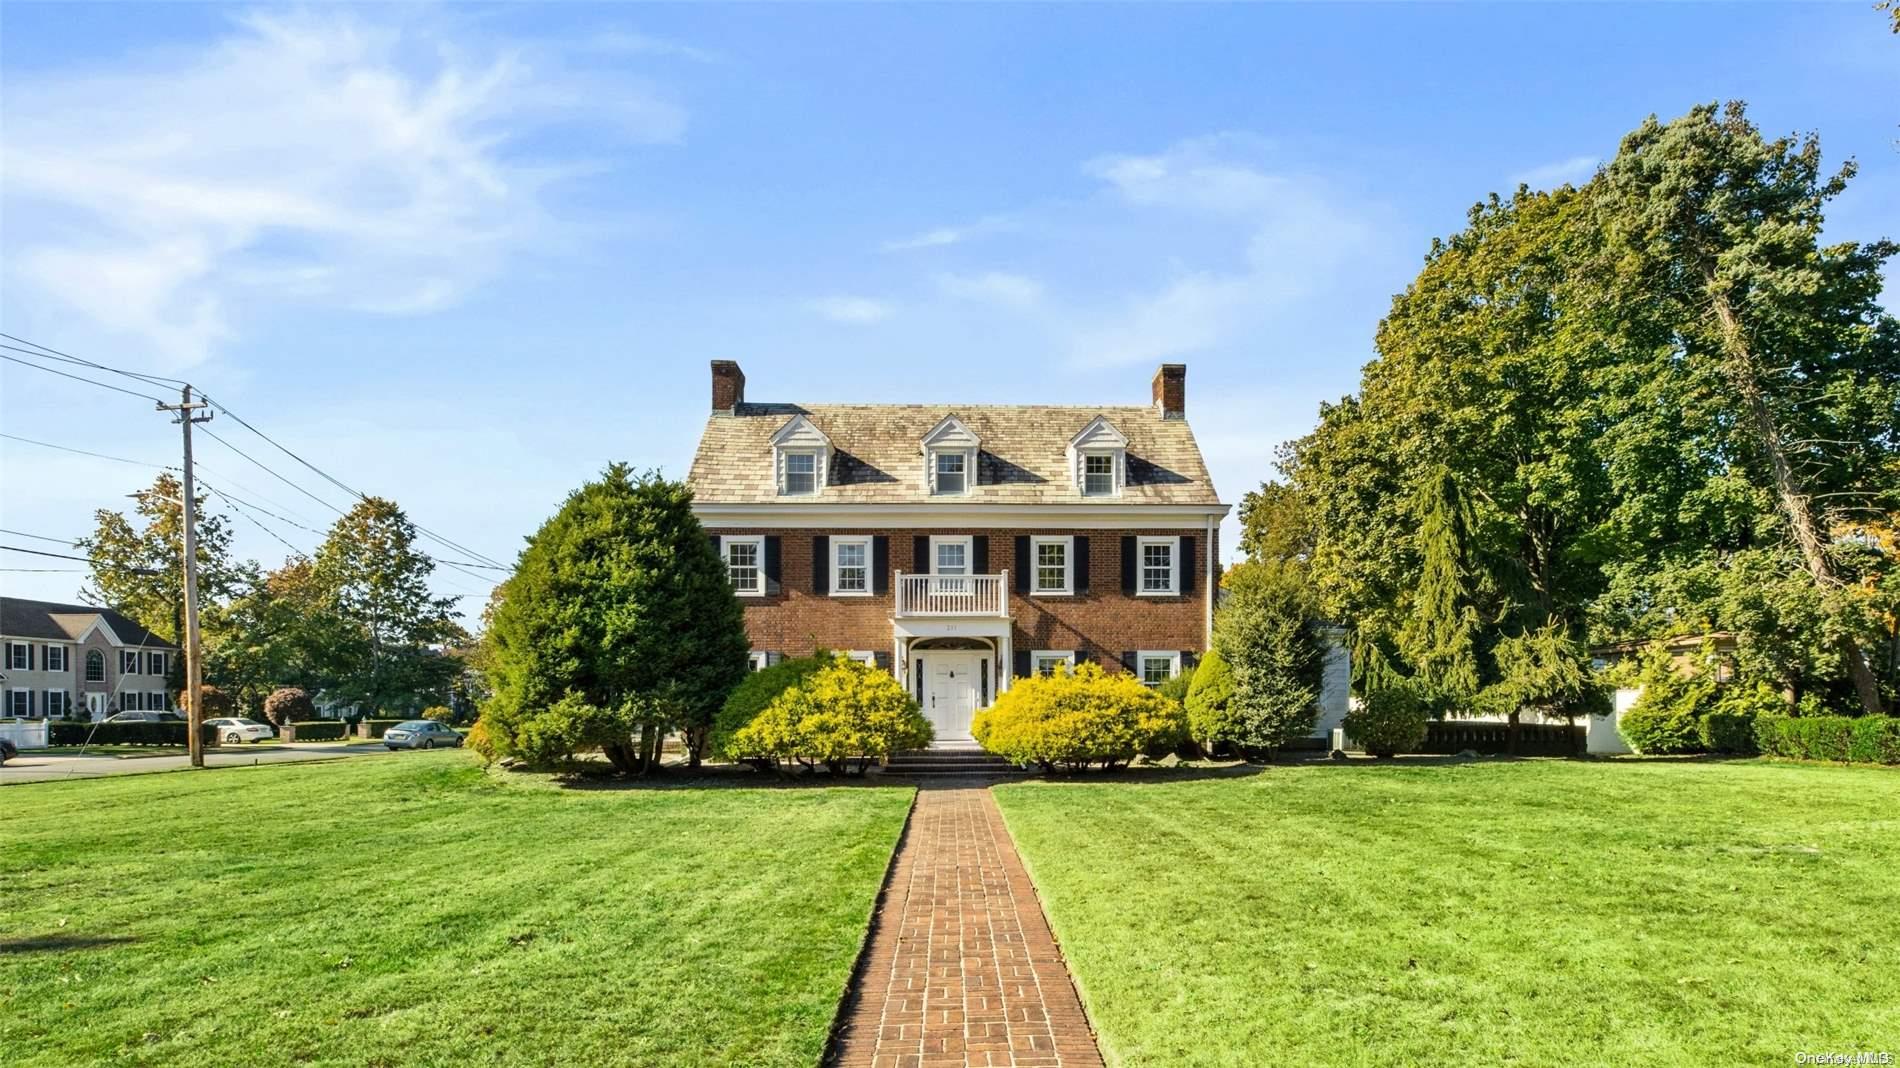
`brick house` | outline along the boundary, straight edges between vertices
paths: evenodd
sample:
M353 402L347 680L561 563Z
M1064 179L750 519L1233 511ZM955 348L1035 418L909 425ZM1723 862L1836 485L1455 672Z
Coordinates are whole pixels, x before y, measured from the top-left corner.
M90 606L0 597L0 715L15 719L88 717L95 721L120 711L175 711L166 676L179 657L179 649L117 611Z
M968 738L972 716L1019 676L1091 660L1154 684L1191 667L1209 643L1218 570L1218 526L1230 507L1219 500L1185 415L1185 366L1163 364L1152 380L1152 404L1140 406L790 404L749 402L737 363L712 362L712 407L689 475L697 514L726 562L744 609L756 667L825 647L892 671L919 700L942 740Z

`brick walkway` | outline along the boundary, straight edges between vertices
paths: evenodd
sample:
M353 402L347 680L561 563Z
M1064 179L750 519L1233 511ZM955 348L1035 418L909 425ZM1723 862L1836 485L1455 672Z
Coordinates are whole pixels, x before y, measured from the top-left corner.
M886 901L874 921L863 970L840 1033L835 1064L843 1068L934 1068L938 1066L1101 1066L1103 1062L1033 888L987 787L925 785L919 792L904 841L895 861Z

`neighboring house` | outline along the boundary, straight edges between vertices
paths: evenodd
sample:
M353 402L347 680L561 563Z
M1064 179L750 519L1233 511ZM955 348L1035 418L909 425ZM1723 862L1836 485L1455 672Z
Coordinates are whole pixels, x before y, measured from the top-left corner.
M95 720L125 710L174 710L166 679L179 650L122 614L98 607L0 597L0 715L18 720L88 716Z
M716 544L744 607L755 667L824 647L891 671L917 697L941 739L968 738L973 715L1018 677L1088 660L1156 684L1192 666L1209 641L1218 575L1218 525L1230 508L1219 500L1185 415L1185 366L1163 364L1152 381L1152 404L1141 406L783 404L747 402L744 375L735 362L712 362L712 408L690 474L696 513Z

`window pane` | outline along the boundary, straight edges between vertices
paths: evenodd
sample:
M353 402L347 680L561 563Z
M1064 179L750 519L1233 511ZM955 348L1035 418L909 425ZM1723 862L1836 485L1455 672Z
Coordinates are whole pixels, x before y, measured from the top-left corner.
M1142 590L1168 592L1173 588L1172 577L1172 544L1146 544L1142 549Z
M1153 685L1163 682L1170 678L1172 674L1172 657L1143 657L1142 662L1142 680L1144 684Z
M1112 456L1091 455L1084 458L1084 492L1088 495L1111 495L1114 490L1114 461Z
M962 493L965 487L965 456L960 453L941 453L936 456L937 491L941 493Z
M967 546L962 543L941 543L936 546L937 570L939 574L962 575L967 571Z
M837 546L837 590L841 592L861 592L868 590L867 546L862 542L839 542Z
M760 590L759 545L755 542L728 542L727 547L727 559L730 578L736 591L753 592Z
M1046 542L1037 544L1037 562L1036 581L1038 590L1061 591L1067 588L1066 543Z
M809 494L816 492L815 455L808 453L788 453L785 458L787 494Z

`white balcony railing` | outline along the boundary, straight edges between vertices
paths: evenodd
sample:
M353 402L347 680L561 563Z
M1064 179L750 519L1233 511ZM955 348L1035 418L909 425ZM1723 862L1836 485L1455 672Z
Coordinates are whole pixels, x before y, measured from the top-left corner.
M913 616L1008 616L1008 573L971 575L905 574L900 571L895 574L895 615L899 617Z

